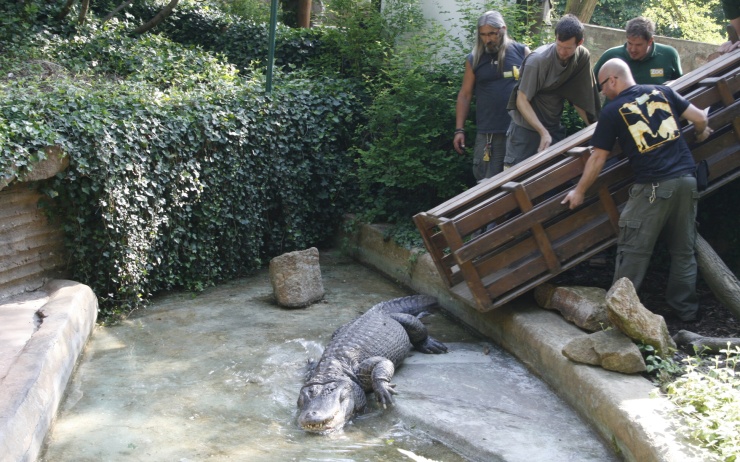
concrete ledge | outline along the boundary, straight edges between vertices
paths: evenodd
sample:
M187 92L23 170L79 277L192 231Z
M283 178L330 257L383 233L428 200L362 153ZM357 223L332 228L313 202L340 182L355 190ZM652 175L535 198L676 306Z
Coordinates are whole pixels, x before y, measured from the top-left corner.
M97 298L88 286L69 280L53 280L42 287L34 297L23 297L0 300L0 324L4 333L15 334L15 342L0 342L0 354L6 361L5 374L0 379L0 461L35 461L56 413L67 384L76 363L93 329L97 316ZM25 316L17 316L19 310L25 312ZM36 312L41 312L44 318L37 316Z
M538 308L531 296L525 295L505 306L487 313L479 312L465 301L458 298L447 289L428 254L403 249L383 239L382 227L363 225L354 235L347 238L350 253L355 258L418 292L436 296L444 308L457 319L509 351L545 381L595 428L625 460L637 462L686 462L707 460L706 453L678 438L670 422L664 418L665 413L672 405L668 400L649 396L655 387L641 376L615 373L597 367L573 363L561 354L562 347L571 339L584 332L566 321L558 314Z

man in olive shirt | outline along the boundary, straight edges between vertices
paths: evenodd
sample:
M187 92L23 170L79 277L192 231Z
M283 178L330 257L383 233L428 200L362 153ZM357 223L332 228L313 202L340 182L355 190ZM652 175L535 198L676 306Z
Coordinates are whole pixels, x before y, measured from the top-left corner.
M626 29L627 42L623 45L606 50L595 65L593 71L594 76L597 76L604 63L613 58L618 58L626 62L637 84L663 84L668 81L674 80L682 76L680 60L677 50L671 46L655 43L654 39L655 25L653 21L644 17L637 17L627 22Z

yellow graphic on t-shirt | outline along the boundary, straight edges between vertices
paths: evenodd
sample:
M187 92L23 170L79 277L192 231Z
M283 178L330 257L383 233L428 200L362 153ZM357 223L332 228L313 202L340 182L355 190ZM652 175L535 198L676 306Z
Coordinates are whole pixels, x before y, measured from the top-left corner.
M641 95L633 101L622 105L619 110L637 147L639 153L646 153L665 143L677 139L680 135L678 124L663 93L655 89L651 93Z
M664 77L665 73L663 68L651 68L650 71L650 76L653 78L659 78Z

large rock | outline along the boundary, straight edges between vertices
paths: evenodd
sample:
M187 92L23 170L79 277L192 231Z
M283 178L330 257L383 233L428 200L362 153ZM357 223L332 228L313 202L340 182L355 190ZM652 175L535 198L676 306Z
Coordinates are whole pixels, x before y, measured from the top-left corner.
M653 346L662 358L670 357L676 346L668 331L664 318L647 310L641 303L630 280L626 278L621 278L615 282L606 295L607 311L609 319L613 325L633 340Z
M319 262L319 251L313 247L306 250L287 253L272 259L269 266L270 281L278 304L285 307L293 308L304 307L323 298L324 291Z
M563 355L575 362L601 366L605 369L628 374L646 371L646 365L639 349L632 341L620 331L613 329L608 330L580 336L574 338L564 346L562 351Z
M602 288L578 286L566 286L558 287L551 284L541 284L535 290L535 299L542 308L559 311L565 319L583 329L592 332L603 330L611 325L607 314L606 301L606 291Z

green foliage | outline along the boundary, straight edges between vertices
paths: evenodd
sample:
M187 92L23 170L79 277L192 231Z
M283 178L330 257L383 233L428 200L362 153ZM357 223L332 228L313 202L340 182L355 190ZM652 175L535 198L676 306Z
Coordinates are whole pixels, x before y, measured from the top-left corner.
M561 119L561 122L566 131L566 135L569 136L577 132L586 127L585 123L578 113L573 105L568 102L566 102Z
M269 40L269 24L250 19L245 20L223 12L207 2L183 2L173 12L155 31L173 41L188 46L212 52L226 60L242 72L249 73L254 66L266 66L268 56ZM276 27L275 48L275 65L279 67L302 68L309 66L321 69L319 73L325 75L339 67L327 69L325 64L331 61L321 56L337 56L337 50L334 46L336 31L321 28L301 29L294 29L278 23ZM132 30L137 26L157 14L162 6L149 2L136 2L118 16L128 30ZM327 34L333 37L329 39L325 38Z
M302 73L276 74L277 86L271 95L265 95L259 72L249 80L238 77L233 67L199 51L177 45L160 36L128 37L126 24L112 22L104 27L88 26L67 37L44 30L34 36L35 52L43 65L14 61L11 73L4 68L0 82L0 171L22 171L44 156L43 147L57 145L70 156L70 168L44 187L63 223L69 255L70 276L91 286L100 299L103 318L129 312L158 290L180 287L196 290L261 267L267 259L282 252L320 244L332 238L355 188L347 174L354 168L348 149L359 112L357 89L345 81L320 77L303 78ZM43 72L54 58L56 73Z
M215 0L215 3L219 5L221 9L230 14L238 17L243 20L247 20L259 23L267 23L270 19L270 2L255 0Z
M684 372L683 368L670 357L663 357L659 356L655 348L651 345L639 343L638 347L641 352L646 364L646 373L658 384L664 384L671 381Z
M598 4L593 13L590 24L619 29L624 29L628 20L641 15L644 4L641 2L636 2L629 0L599 0ZM565 2L558 2L557 9L561 16L564 12Z
M384 72L370 83L374 98L367 111L368 122L359 130L360 142L356 148L358 160L357 176L361 191L362 218L371 221L385 221L401 224L410 224L412 215L428 209L459 193L469 185L470 160L458 156L452 148L452 130L455 114L455 100L461 79L461 68L438 63L433 54L440 50L431 44L441 43L445 36L443 31L425 24L424 28L405 38L403 46L396 47Z
M328 68L336 69L344 74L358 78L375 75L382 66L393 45L388 35L384 30L384 22L382 17L369 3L350 0L329 3L329 7L339 8L338 11L330 11L322 20L326 27L325 41L334 49L338 51L333 54L324 54L322 64ZM353 9L346 3L354 3L358 9Z
M740 381L736 375L740 353L740 348L731 349L720 351L726 356L724 364L719 357L714 357L714 362L707 367L700 357L691 357L687 359L687 373L666 387L666 397L675 404L678 430L687 437L692 439L711 452L709 461L737 462L740 455Z
M113 20L100 27L90 20L84 27L80 27L72 37L54 36L40 36L35 39L36 49L52 59L64 63L65 68L74 75L104 75L112 79L148 82L161 89L170 87L189 88L199 84L206 84L210 82L234 82L238 73L235 67L226 63L221 59L192 48L188 49L160 35L146 34L140 37L132 37L126 33L130 27L129 23Z
M713 15L717 12L720 0L710 0L705 2L682 0L677 0L673 2L667 2L660 0L650 0L643 15L652 19L656 24L656 33L660 35L717 44L725 42L725 34L723 22L718 23Z
M397 75L388 77L392 79L390 86L376 96L368 112L369 123L362 129L367 137L366 147L358 148L358 179L364 200L363 211L369 220L379 220L395 222L407 220L416 213L430 208L462 191L466 186L461 180L464 176L463 172L470 169L469 160L458 157L451 148L450 120L454 120L454 98L457 84L440 79L434 79L417 68L397 69Z

